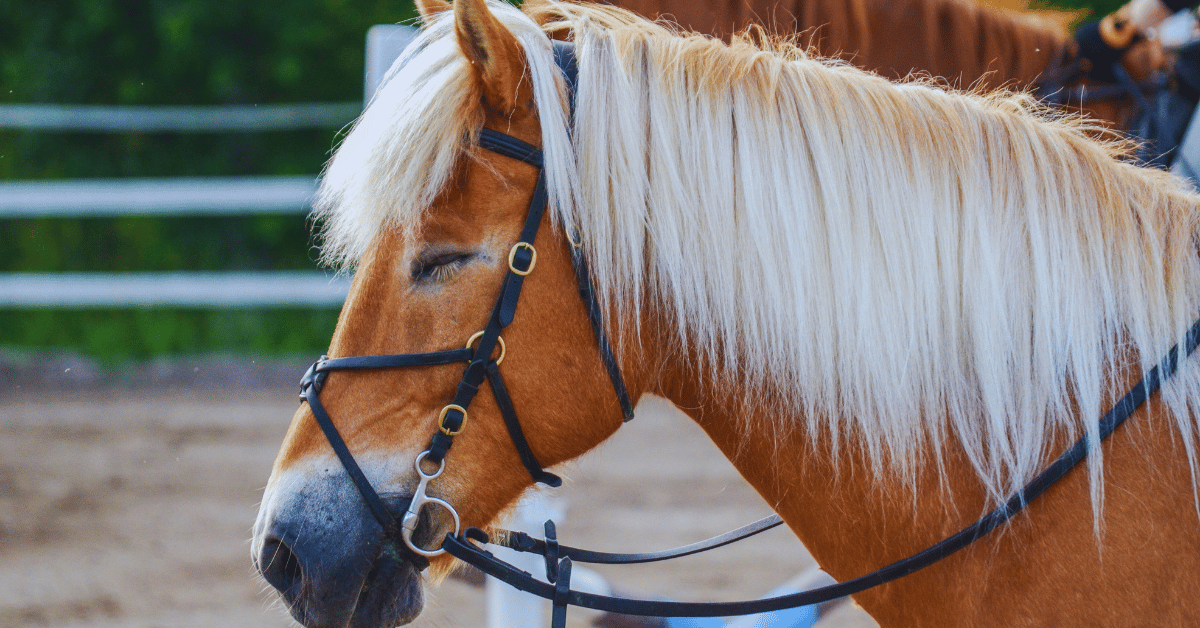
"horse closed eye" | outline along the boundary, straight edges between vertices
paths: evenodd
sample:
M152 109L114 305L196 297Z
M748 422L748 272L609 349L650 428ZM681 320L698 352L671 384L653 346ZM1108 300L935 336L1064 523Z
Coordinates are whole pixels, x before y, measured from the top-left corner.
M474 255L470 253L455 252L435 255L415 261L412 270L412 280L420 282L430 281L434 282L446 279L463 266Z

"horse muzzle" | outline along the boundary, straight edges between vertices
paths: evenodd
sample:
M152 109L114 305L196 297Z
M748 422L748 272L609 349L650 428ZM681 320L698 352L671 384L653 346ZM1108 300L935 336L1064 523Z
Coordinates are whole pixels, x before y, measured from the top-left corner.
M386 532L363 502L352 483L335 473L322 477L320 483L308 482L286 491L288 482L276 482L265 497L255 527L251 552L257 571L279 592L292 617L306 628L387 628L412 622L423 609L423 592L420 572L428 565L428 561L409 550L395 530ZM423 513L414 539L428 547L441 527ZM411 495L382 494L388 509L399 517L408 507Z

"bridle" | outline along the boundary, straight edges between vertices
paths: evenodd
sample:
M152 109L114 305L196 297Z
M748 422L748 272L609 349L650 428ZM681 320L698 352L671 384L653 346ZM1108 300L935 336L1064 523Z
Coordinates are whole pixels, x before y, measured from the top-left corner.
M446 510L454 521L454 535L461 533L459 516L451 504L429 495L426 487L444 471L446 454L467 424L469 406L486 379L521 461L535 481L554 488L561 485L560 477L545 471L528 444L499 368L507 350L501 332L513 321L524 280L536 269L537 253L533 245L549 200L542 151L519 139L485 127L477 138L479 147L539 168L523 229L508 255L506 272L499 295L484 329L472 335L462 348L423 353L333 358L323 356L308 369L301 381L300 399L308 402L318 424L375 518L382 524L386 536L395 539L396 519L362 472L318 396L330 371L356 371L467 363L452 401L440 410L437 428L425 450L413 461L420 481L400 521L399 535L408 551L424 559L444 553L445 549L426 550L413 541L422 509L429 504ZM601 358L609 376L626 421L633 418L633 405L603 327L600 308L577 236L570 237L574 270L599 348ZM560 66L574 67L572 49L556 46ZM436 468L427 473L426 464ZM498 348L499 356L491 358Z
M508 268L488 323L460 348L424 353L329 358L324 355L308 369L301 381L300 399L307 401L318 424L385 535L385 544L403 541L399 551L423 570L429 558L446 552L519 589L553 602L552 627L562 628L569 605L622 614L667 617L721 617L762 613L821 603L866 590L918 571L968 546L1012 518L1086 457L1092 445L1085 435L1006 502L971 525L923 551L861 577L810 591L753 601L692 603L629 599L590 594L570 589L571 561L610 564L646 563L693 554L726 545L782 524L777 514L715 538L667 551L644 554L609 554L559 545L552 521L546 522L544 541L519 532L498 531L494 540L477 527L464 530L452 504L428 494L428 485L445 470L445 457L457 435L466 427L469 406L485 379L489 384L512 442L525 468L536 482L557 488L562 480L544 470L530 448L499 370L506 348L500 333L513 321L524 279L534 271L537 255L533 245L548 199L542 151L516 138L485 128L479 134L478 147L533 165L539 170L523 229L508 255ZM467 362L453 399L439 414L438 426L426 449L413 461L420 481L399 522L364 475L318 397L329 372L389 369ZM577 233L569 232L574 270L604 364L627 422L633 417L633 406L604 329L603 319ZM1099 420L1100 439L1106 438L1175 372L1181 359L1178 345ZM422 548L412 540L425 506L444 508L454 520L454 530L435 551ZM548 584L497 558L477 545L490 543L545 557ZM554 41L555 61L567 80L573 108L576 75L573 45ZM1189 356L1200 342L1200 324L1198 320L1185 335L1184 356Z

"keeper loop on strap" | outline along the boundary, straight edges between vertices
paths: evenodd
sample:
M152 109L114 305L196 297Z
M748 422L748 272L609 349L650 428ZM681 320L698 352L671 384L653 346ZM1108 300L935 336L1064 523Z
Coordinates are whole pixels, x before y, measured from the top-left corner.
M545 537L545 550L544 555L546 570L546 577L548 582L554 583L560 578L560 564L559 560L560 554L560 548L556 536L556 528L553 520L547 520L544 525Z
M536 264L537 258L537 253L535 248L529 243L521 241L514 244L509 253L508 258L508 266L510 271L521 276L527 276L532 272Z
M566 628L566 612L571 592L570 585L572 562L569 557L564 557L557 566L558 578L554 588L551 624L551 628Z
M439 432L447 436L452 437L459 435L462 431L465 425L468 416L465 408L455 404L449 404L441 410L438 421Z
M460 392L456 396L453 402L461 406L466 406L475 395L486 376L487 370L487 364L484 358L470 362L464 372L457 389ZM461 396L463 394L469 395L465 397Z
M442 461L453 443L453 437L438 431L433 434L427 449L428 453L426 459L436 464Z
M470 527L465 530L464 535L465 537L478 543L487 544L490 542L487 533L477 527ZM452 534L447 536L452 538Z
M312 364L302 377L300 384L300 391L299 396L301 400L305 400L308 389L312 387L314 392L319 394L328 375L327 371L317 370L328 358L323 354L320 359Z

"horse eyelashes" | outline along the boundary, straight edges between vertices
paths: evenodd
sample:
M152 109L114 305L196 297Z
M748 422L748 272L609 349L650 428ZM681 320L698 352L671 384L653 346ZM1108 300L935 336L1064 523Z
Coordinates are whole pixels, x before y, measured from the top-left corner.
M449 278L467 262L474 254L457 252L434 255L426 259L420 259L415 262L412 272L412 280L419 282L439 282Z

